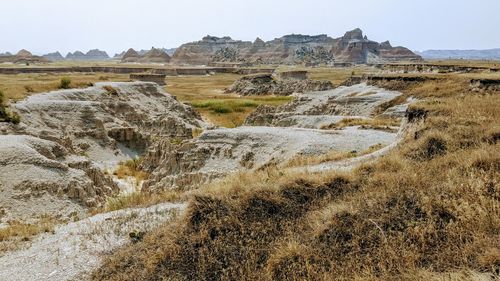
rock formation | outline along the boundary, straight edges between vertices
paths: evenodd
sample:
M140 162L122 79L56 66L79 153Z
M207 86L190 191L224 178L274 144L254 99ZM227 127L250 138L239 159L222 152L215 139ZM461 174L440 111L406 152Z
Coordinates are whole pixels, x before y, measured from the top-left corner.
M171 58L167 53L160 49L152 48L151 50L146 53L140 58L140 62L149 63L166 63L170 62Z
M348 118L369 119L380 104L390 101L398 97L400 93L362 84L349 87L342 87L332 90L296 95L295 99L289 103L276 108L271 106L261 106L247 120L245 126L232 129L224 128L206 131L196 139L187 140L179 144L163 142L145 158L145 167L153 167L151 176L144 186L148 190L155 190L182 187L197 186L236 171L249 170L257 170L270 165L284 166L292 159L298 156L311 156L324 154L331 151L345 152L363 151L375 145L386 145L394 141L396 134L392 131L371 129L353 125L342 129L323 129Z
M11 219L30 210L43 210L48 201L55 201L50 206L60 206L62 211L47 209L47 213L67 215L70 210L81 210L99 205L104 202L107 196L117 192L117 188L110 178L99 171L105 168L111 168L119 162L141 154L149 149L152 144L161 139L167 142L192 138L194 128L207 127L199 115L190 107L181 103L166 93L156 83L142 82L118 83L98 83L92 88L64 90L34 95L12 105L11 109L21 115L21 123L17 125L0 122L0 204L2 208L8 201L7 217Z
M74 53L69 52L66 56L65 59L68 60L85 60L85 54L83 52L79 51L75 51Z
M137 62L140 57L140 55L134 49L130 48L130 49L126 51L123 55L121 59L121 62Z
M252 44L251 42L245 42L231 39L230 37L226 37L220 38L208 35L200 41L191 43L184 44L175 51L172 62L179 64L193 64L206 65L213 61L212 56L221 49L234 50L240 54L239 50L243 50L251 48Z
M238 62L280 64L294 64L298 63L311 64L326 64L334 62L363 63L372 63L398 61L421 60L420 56L403 47L392 47L387 41L381 44L367 39L359 28L346 33L343 37L334 39L325 35L310 36L306 35L288 35L266 42L258 38L253 42L234 40L229 37L221 37L205 36L201 41L185 44L178 48L173 56L172 61L178 64L189 64L206 65L212 62Z
M118 193L118 188L114 182L103 174L101 170L85 157L70 155L67 149L55 142L25 135L0 135L0 192L0 222L5 222L11 220L35 220L44 215L60 215L64 217L71 217L75 215L83 215L86 207L95 207L105 202L106 196Z
M20 50L16 55L17 57L22 58L28 58L33 56L32 53L24 49Z
M48 60L53 61L61 61L65 59L61 54L60 52L55 52L53 53L49 53L42 56Z
M85 55L84 53L80 51L76 51L72 54L71 52L67 54L65 59L68 60L79 60L83 61L88 60L105 60L109 59L109 57L107 53L103 51L101 51L97 49L95 49L88 51Z
M322 91L332 89L334 85L329 81L322 81L306 79L295 79L292 74L286 74L280 79L276 79L270 74L257 74L255 75L251 75L245 76L234 82L225 92L228 93L234 93L245 96L250 95L279 95L283 96L290 95L294 93L301 93L313 91Z
M318 129L340 122L343 118L368 118L375 112L376 108L382 104L392 100L401 94L393 91L389 91L373 86L368 86L365 84L357 84L349 87L340 87L329 91L313 92L299 95L291 102L281 106L275 107L263 105L258 107L253 113L249 115L245 121L245 125L260 126L295 127Z
M32 55L32 53L26 50L22 49L15 55L13 55L9 53L8 52L0 56L0 63L16 63L21 64L40 63L45 63L49 61L46 58Z
M142 55L133 49L130 49L122 56L121 61L123 63L170 63L171 57L161 49L158 49L153 47L153 48Z
M101 51L97 49L93 49L88 51L85 56L87 60L105 60L109 59L109 55L104 51Z

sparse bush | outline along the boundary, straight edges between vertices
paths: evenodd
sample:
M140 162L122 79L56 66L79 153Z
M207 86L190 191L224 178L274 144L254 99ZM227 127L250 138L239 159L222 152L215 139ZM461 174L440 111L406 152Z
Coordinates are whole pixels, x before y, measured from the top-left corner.
M34 91L33 87L28 85L25 85L24 87L27 93L33 93Z
M114 175L121 179L128 178L126 177L131 177L135 178L138 183L148 178L150 175L146 172L140 169L140 166L142 162L142 158L136 158L121 162L120 162L117 169L113 172Z
M215 113L217 113L224 114L233 112L233 110L227 106L220 104L221 105L216 105L211 108Z
M199 136L203 133L203 129L201 128L196 128L192 129L192 137L195 138Z
M107 92L108 94L113 95L118 95L118 92L114 87L107 85L103 87Z
M64 78L61 78L59 86L60 89L69 89L71 86L71 79L67 77L62 77Z
M7 113L4 102L4 95L2 91L0 91L0 119L5 119L7 117Z
M9 122L15 124L19 124L21 119L20 115L16 112L9 111L6 106L5 103L4 95L2 91L0 91L0 122Z
M21 120L21 119L20 115L16 112L11 112L13 113L10 113L9 119L8 121L14 124L19 124Z

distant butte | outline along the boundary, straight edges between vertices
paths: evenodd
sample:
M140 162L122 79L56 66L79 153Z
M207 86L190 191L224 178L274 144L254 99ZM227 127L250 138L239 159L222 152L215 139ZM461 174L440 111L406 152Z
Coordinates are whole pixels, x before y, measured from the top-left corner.
M206 36L201 41L184 44L176 50L172 58L172 62L178 64L206 65L211 63L228 62L236 62L278 64L285 64L306 63L314 64L338 62L343 63L381 63L399 61L421 61L422 57L403 47L392 47L388 41L381 43L369 40L363 33L361 29L358 28L348 32L342 37L334 39L326 35L311 36L291 34L266 42L258 38L254 42L235 40L229 37L222 37Z

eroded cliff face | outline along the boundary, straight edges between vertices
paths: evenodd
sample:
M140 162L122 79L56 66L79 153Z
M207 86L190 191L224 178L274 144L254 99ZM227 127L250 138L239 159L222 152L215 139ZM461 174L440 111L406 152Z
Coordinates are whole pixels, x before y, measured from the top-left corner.
M214 62L235 62L277 64L294 64L298 63L313 64L326 64L334 62L365 63L372 63L396 61L421 60L420 56L403 47L393 47L387 42L379 43L367 39L359 28L348 32L342 37L334 39L326 35L309 36L305 35L288 35L266 42L258 38L254 42L234 40L229 37L220 38L211 36L207 36L200 41L186 44L179 47L173 55L172 62L179 64L187 64L204 65Z
M82 216L87 208L99 206L104 203L107 197L118 193L118 186L93 163L88 158L72 154L65 148L55 142L27 135L0 135L0 196L0 224L12 220L35 221L45 215L67 218L74 216Z
M289 77L281 78L277 78L270 74L258 74L254 75L245 76L237 80L230 87L225 90L226 93L235 93L243 96L254 95L274 95L287 96L296 93L302 93L314 91L323 91L332 89L335 86L329 81L323 81L308 79L297 79Z
M258 170L271 165L276 165L281 168L285 168L288 162L296 157L323 155L332 151L342 152L363 151L377 145L388 145L396 139L396 131L372 129L354 125L339 129L329 128L345 119L370 119L379 105L397 98L401 94L364 84L348 87L341 87L327 91L310 92L306 94L296 94L293 101L278 107L260 105L247 119L244 126L232 129L220 128L205 131L197 138L178 143L163 142L150 152L145 162L151 172L151 176L142 187L147 190L156 190L197 187L234 172L249 170Z
M119 192L118 186L103 170L111 168L119 162L144 153L155 144L164 140L168 142L192 138L194 129L206 126L197 112L190 107L179 102L173 97L163 91L157 84L148 82L135 82L127 83L107 82L97 84L90 88L64 90L30 96L25 100L12 105L12 110L17 112L21 117L21 123L17 125L0 123L0 223L13 219L35 218L39 215L46 214L65 217L75 214L83 214L88 208L102 205L108 196L115 195ZM35 209L36 215L31 214Z

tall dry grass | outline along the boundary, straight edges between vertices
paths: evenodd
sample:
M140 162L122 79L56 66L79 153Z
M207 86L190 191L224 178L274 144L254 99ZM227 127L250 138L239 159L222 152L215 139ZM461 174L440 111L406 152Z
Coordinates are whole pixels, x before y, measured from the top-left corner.
M414 129L407 135L399 147L374 163L366 164L347 174L325 173L312 175L302 174L288 174L275 169L236 175L201 190L191 198L187 212L173 225L166 225L148 234L142 242L123 248L108 259L93 275L93 280L424 280L467 280L473 277L497 276L500 265L500 117L498 93L482 94L470 92L465 82L451 78L440 82L430 81L417 85L385 85L401 91L406 95L426 99L410 107L409 117Z

